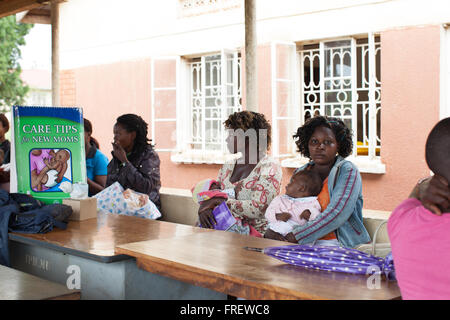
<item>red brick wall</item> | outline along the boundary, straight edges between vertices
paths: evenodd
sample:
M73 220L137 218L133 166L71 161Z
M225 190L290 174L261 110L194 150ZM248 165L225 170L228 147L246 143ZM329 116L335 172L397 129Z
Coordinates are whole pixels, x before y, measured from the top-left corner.
M60 73L60 105L65 106L76 106L76 93L75 74L75 70L61 70Z

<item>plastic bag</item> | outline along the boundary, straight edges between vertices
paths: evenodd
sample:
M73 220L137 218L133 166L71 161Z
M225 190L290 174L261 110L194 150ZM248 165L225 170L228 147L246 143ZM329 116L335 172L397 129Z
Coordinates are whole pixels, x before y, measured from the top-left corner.
M153 202L145 194L139 193L130 189L124 190L120 183L116 182L110 186L94 196L97 200L97 209L104 212L111 213L132 216L136 216L149 219L156 219L161 217L161 213Z
M232 215L227 205L226 206L226 202L222 202L220 205L216 206L212 212L217 223L217 224L214 225L214 229L219 230L227 231L228 230L236 223L236 220ZM200 223L200 227L202 227L201 225Z

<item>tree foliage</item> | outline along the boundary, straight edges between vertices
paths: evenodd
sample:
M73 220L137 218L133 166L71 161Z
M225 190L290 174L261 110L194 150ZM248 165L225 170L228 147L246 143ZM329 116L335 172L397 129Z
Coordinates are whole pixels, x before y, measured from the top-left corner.
M20 46L25 45L25 36L34 25L17 23L14 15L0 19L0 112L8 111L12 105L18 104L22 104L29 89L22 81L20 77L21 72L21 68L18 62L21 56Z

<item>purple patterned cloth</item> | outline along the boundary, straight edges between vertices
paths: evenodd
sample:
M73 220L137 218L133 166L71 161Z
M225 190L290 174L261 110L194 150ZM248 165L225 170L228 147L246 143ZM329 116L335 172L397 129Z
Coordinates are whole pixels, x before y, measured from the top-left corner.
M262 250L265 254L280 260L284 262L309 269L336 272L341 272L355 274L365 274L363 275L373 274L376 270L385 274L387 279L391 280L395 280L395 273L393 261L391 252L386 258L377 257L357 250L340 247L336 247L312 245L285 245L287 246L269 247Z

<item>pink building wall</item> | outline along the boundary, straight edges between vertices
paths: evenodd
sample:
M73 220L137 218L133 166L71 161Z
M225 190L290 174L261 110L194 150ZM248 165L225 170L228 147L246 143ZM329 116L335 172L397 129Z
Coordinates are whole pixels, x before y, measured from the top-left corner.
M382 107L381 116L381 134L382 144L381 159L386 165L386 175L362 174L363 180L363 193L365 201L364 206L371 209L392 210L401 200L406 198L419 178L430 175L424 157L424 148L427 135L439 119L440 26L423 26L385 31L381 33L381 103Z
M439 75L440 31L439 26L426 26L391 30L381 32L381 67L382 97L381 128L382 146L381 159L386 165L386 174L370 174L362 173L363 183L364 207L368 209L391 211L401 201L407 197L416 181L429 173L424 158L424 146L427 134L439 119ZM101 150L111 159L112 128L116 118L123 113L138 113L150 124L151 120L151 59L144 59L61 71L62 105L75 105L83 107L86 117L92 121L94 130L93 136L100 140ZM170 152L160 152L162 185L166 187L191 188L196 181L217 176L220 165L177 164L170 161ZM265 114L268 119L272 121L271 98L271 45L259 45L258 50L258 97L259 111ZM283 167L282 193L294 169ZM167 137L168 132L158 129L155 136ZM161 110L160 117L171 114L170 110ZM164 147L164 142L155 138L158 147ZM167 101L173 100L168 96Z
M113 126L117 117L125 113L137 113L149 122L151 114L150 95L151 93L149 89L151 81L149 76L150 64L150 59L143 60L120 62L119 63L86 67L74 70L76 105L83 108L84 116L92 122L93 126L93 135L100 143L101 150L111 160L111 143L113 139ZM64 105L64 94L62 101Z

